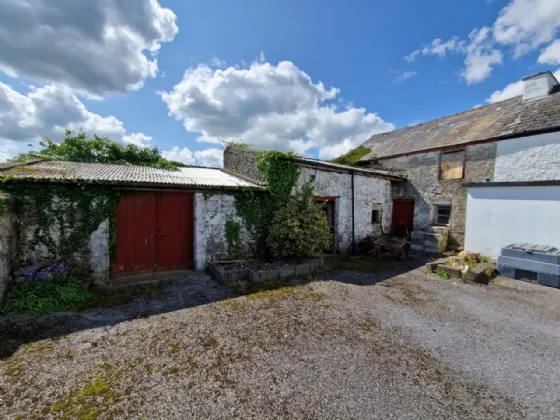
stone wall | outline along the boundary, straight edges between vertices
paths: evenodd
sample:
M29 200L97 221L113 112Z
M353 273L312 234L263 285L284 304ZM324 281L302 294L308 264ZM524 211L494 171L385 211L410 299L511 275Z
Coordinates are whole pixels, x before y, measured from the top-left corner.
M415 199L414 220L414 230L424 230L433 224L435 217L435 203L450 202L452 207L449 236L449 247L463 247L465 234L466 206L467 190L464 185L469 182L482 182L494 179L494 164L496 153L496 142L477 145L467 146L465 162L464 179L456 180L439 180L439 174L440 152L438 151L380 160L374 166L378 168L404 173L407 177L407 182L398 187L393 189L393 198L411 198Z
M257 158L258 152L254 150L232 146L227 146L224 151L224 168L246 176L254 180L263 181L257 167Z
M391 182L387 180L373 177L354 175L355 200L354 211L355 240L357 245L358 241L368 235L380 235L382 231L386 233L390 231L392 206L391 195ZM300 188L304 183L309 182L314 175L315 181L314 196L337 196L335 211L336 222L335 231L335 245L337 252L348 253L352 247L352 201L351 174L333 172L302 167L297 185ZM381 207L381 223L372 223L372 209Z
M88 247L86 251L86 255L88 258L89 267L92 271L92 279L98 284L107 284L109 281L110 257L109 242L109 220L106 220L101 223L96 231L91 235Z
M0 217L0 299L2 298L8 283L8 279L11 273L24 266L41 264L50 261L47 250L42 247L27 251L20 259L16 254L18 238L23 237L31 240L36 226L35 221L25 215L15 215L11 210L7 215ZM108 284L110 259L109 252L109 223L105 220L91 236L88 246L81 250L77 250L76 255L78 272L89 276L96 284ZM53 230L52 235L54 239L58 240L57 232Z
M494 174L494 181L498 182L505 181L526 181L549 180L560 180L560 132L555 132L538 135L500 141L497 145L496 158L496 162Z
M241 235L243 247L242 251L246 256L249 251L251 239L235 209L235 203L233 195L225 193L195 193L195 222L194 220L195 231L194 257L196 270L205 270L209 262L229 259L225 231L225 224L227 219L230 218L236 222L241 223L242 227Z
M13 214L10 212L4 216L0 216L0 300L4 297L8 283L8 278L12 270L13 240L15 232L14 231L14 225Z

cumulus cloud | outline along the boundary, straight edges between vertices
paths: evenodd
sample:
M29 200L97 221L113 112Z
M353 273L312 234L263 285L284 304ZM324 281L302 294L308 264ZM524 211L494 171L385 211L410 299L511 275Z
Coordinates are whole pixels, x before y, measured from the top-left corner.
M492 72L495 65L502 63L503 55L500 50L494 48L490 38L490 28L484 27L482 28L473 30L469 35L469 43L465 46L466 57L464 62L465 66L461 73L467 84L474 84L479 83L486 79Z
M171 150L162 152L163 157L169 160L178 161L186 164L193 165L216 167L223 167L223 149L213 148L193 152L187 147L181 148L175 145Z
M293 150L303 154L312 148L318 147L320 157L327 158L335 156L360 144L372 134L395 129L394 125L384 121L377 114L368 112L363 108L348 107L340 110L334 103L340 93L338 89L325 87L322 82L313 82L310 76L287 60L274 65L264 61L262 56L247 68L230 67L225 69L215 69L203 64L187 70L182 79L171 91L161 93L161 97L166 104L170 115L182 121L186 130L200 134L197 141L219 143L222 138L238 138L259 148L274 148L284 150Z
M484 101L487 103L493 103L498 102L512 98L518 96L523 95L524 83L522 80L521 80L508 84L504 89L495 91ZM558 79L560 79L560 69L558 69L552 74Z
M493 33L496 41L503 44L514 46L516 57L530 50L538 47L553 40L557 31L560 29L560 2L556 0L513 0L501 10L493 26Z
M83 130L88 133L110 138L113 140L142 145L151 140L149 136L139 133L127 134L122 122L113 116L103 116L88 111L84 105L69 88L53 85L47 85L43 87L34 89L27 94L21 94L8 85L0 82L0 143L4 146L3 153L12 155L22 150L24 144L37 142L41 137L49 137L55 141L61 139L66 129L77 130Z
M556 65L560 64L560 39L555 41L542 51L538 59L539 64L540 63Z
M545 64L560 64L560 40L555 40L560 29L560 0L511 0L499 13L492 26L474 29L467 39L461 40L456 36L445 42L440 39L435 39L421 48L414 51L404 58L409 62L413 61L421 55L436 55L442 57L451 53L465 55L464 67L461 73L467 84L479 83L489 77L495 67L503 62L504 48L512 49L515 58L542 47L538 62Z
M32 2L17 0L2 0L0 17L0 70L12 76L24 76L40 82L62 84L90 97L102 97L113 92L122 92L140 88L146 79L157 75L158 67L156 57L162 42L170 42L178 31L175 14L169 9L161 7L157 0L139 0L129 1L115 0L93 1L59 0L36 0Z

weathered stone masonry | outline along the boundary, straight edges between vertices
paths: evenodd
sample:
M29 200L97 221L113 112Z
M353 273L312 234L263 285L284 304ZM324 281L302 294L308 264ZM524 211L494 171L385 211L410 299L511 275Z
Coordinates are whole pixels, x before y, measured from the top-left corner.
M492 181L494 177L494 165L496 154L496 142L482 144L467 146L465 160L464 179L454 180L440 180L440 164L441 152L437 151L414 154L392 158L381 159L373 163L370 167L398 172L406 175L407 181L393 188L393 198L411 198L415 200L414 219L414 230L423 230L432 225L435 217L434 213L435 209L434 204L439 201L450 201L452 206L449 235L449 247L463 247L465 232L466 204L467 190L464 185L469 182L479 182Z
M228 252L225 231L225 225L228 218L242 224L241 241L246 248L242 251L246 252L251 239L235 209L235 199L233 195L225 193L195 193L195 215L194 230L195 237L194 250L195 270L205 270L209 262L217 260L224 260L228 258Z

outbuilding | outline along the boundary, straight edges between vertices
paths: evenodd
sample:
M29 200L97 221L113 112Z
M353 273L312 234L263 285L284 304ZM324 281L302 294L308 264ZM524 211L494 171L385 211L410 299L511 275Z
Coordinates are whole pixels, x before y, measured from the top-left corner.
M238 220L234 203L234 192L243 189L264 192L265 188L258 183L222 169L194 167L182 168L175 171L159 169L143 166L57 161L33 161L35 162L5 164L0 169L0 175L3 179L26 188L70 188L109 189L118 191L120 196L114 219L116 223L116 234L114 256L110 258L111 217L103 221L91 235L87 249L76 251L96 282L109 285L114 278L144 273L186 269L204 270L209 261L225 257L227 253L224 237L226 219ZM48 257L48 251L41 246L29 250L23 255L16 255L19 240L30 236L39 222L15 211L8 211L0 220L0 287L0 297L6 284L9 274L24 264L36 264Z

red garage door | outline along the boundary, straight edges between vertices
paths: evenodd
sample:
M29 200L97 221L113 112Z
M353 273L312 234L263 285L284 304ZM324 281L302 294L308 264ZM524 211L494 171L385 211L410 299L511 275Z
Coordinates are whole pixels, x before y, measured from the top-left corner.
M120 201L115 215L117 228L116 253L111 269L112 277L156 271L174 270L191 268L193 261L193 193L169 193L143 192L137 193L123 194Z

